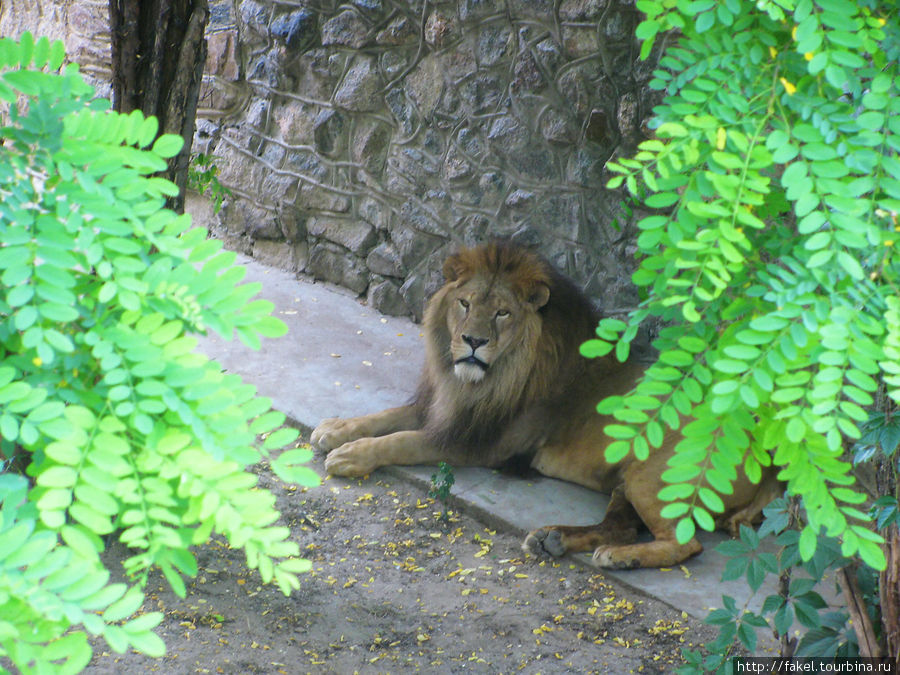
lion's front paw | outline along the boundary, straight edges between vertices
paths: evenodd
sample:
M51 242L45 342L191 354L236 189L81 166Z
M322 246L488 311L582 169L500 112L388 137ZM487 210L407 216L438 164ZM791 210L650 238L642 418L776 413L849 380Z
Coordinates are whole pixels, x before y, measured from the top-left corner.
M354 477L361 477L369 474L379 466L373 459L369 443L370 439L361 439L342 445L329 453L325 460L325 467L328 474L333 476Z
M546 527L530 532L526 537L522 545L522 549L527 553L537 556L548 554L555 557L560 557L566 553L567 548L563 540L563 536L559 529L551 527Z
M348 420L337 418L329 418L322 421L311 434L310 441L313 446L321 450L328 451L338 448L353 439L353 431Z
M633 569L641 566L640 560L633 557L630 553L628 546L601 546L596 548L592 556L592 560L593 564L599 567L609 569Z

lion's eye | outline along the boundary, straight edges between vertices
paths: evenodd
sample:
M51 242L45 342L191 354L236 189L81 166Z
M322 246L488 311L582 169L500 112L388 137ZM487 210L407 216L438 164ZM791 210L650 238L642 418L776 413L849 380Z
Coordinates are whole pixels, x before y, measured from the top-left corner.
M509 316L510 312L507 310L501 309L496 312L496 316L497 318L501 318Z
M470 306L470 304L467 300L460 298L459 301L460 305L465 309L468 310Z

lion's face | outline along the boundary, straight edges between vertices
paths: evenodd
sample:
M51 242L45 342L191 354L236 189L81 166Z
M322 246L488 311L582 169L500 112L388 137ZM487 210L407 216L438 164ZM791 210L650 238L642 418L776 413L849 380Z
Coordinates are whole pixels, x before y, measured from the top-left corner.
M508 356L515 359L514 352L540 330L540 320L536 312L548 299L548 289L542 283L535 292L524 294L501 276L490 278L477 274L450 290L446 299L446 318L450 339L450 352L454 374L463 381L473 383L482 381L500 360Z

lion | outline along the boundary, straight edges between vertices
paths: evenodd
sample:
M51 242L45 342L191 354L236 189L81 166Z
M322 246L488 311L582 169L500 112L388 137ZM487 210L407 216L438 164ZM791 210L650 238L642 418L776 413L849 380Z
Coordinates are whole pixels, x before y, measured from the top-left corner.
M589 526L550 525L530 532L522 545L527 553L560 556L568 552L593 551L594 564L608 568L663 567L676 565L703 550L696 537L680 545L675 538L675 521L661 517L661 476L680 436L671 432L645 462L631 456L613 465L605 460L604 449L610 441L602 429L615 420L597 413L596 403L607 396L627 394L645 369L635 358L621 364L612 356L587 361L579 354L579 344L592 337L599 317L588 299L572 282L535 253L514 244L497 242L451 254L442 268L446 282L429 301L424 318L426 358L418 389L410 404L361 417L324 419L310 436L313 445L326 452L325 469L334 476L361 477L385 465L448 464L494 468L524 460L542 474L612 494L603 522ZM758 485L739 474L731 495L722 495L725 507L716 524L735 531L741 523L751 523L780 491L773 474L767 473ZM638 542L638 532L645 527L654 539Z

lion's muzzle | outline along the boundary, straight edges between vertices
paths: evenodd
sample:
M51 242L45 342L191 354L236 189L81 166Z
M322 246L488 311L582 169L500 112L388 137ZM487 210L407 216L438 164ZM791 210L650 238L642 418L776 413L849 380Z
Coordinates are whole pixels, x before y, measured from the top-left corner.
M477 382L482 380L489 366L474 354L458 359L454 363L454 374L460 379L467 382Z

